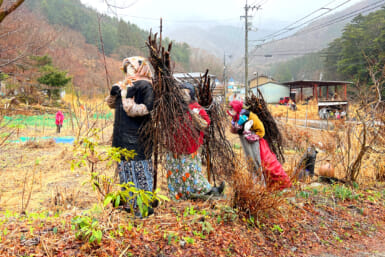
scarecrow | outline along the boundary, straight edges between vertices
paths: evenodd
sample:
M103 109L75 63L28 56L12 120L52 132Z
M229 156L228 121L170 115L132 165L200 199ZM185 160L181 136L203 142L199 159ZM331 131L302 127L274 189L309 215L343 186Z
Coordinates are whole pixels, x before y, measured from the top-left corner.
M170 197L174 200L187 199L196 194L222 194L225 185L223 181L219 187L212 187L202 172L202 162L198 151L203 142L204 136L204 132L210 124L210 118L204 109L196 101L195 89L193 85L185 82L180 85L183 93L183 101L181 104L188 104L188 112L186 112L187 119L193 122L184 124L180 129L181 133L173 135L175 142L169 148L170 152L167 156L166 162L167 178L169 193Z
M153 191L153 166L151 158L152 153L151 142L151 138L146 137L141 131L141 128L151 121L150 112L153 108L154 100L152 84L152 73L149 64L145 58L136 56L124 59L122 65L122 69L125 75L125 79L112 86L110 94L106 100L109 107L115 109L112 146L135 151L135 157L129 160L123 159L118 165L119 176L121 184L131 182L133 182L137 188L149 191ZM154 211L149 207L149 215ZM124 208L128 211L130 208Z
M57 133L60 133L63 123L64 119L64 115L63 114L60 110L56 113L55 118L55 123L57 127Z
M252 163L256 171L261 171L260 176L255 176L255 179L260 179L262 183L269 187L273 187L277 186L280 190L291 186L290 179L283 169L281 164L277 159L276 155L280 156L283 159L282 153L280 149L280 145L273 141L280 138L280 133L275 123L267 109L263 99L258 99L253 95L254 99L248 99L249 108L243 108L243 102L237 100L230 102L230 108L227 113L232 117L231 126L231 132L239 134L239 137L245 153L250 162ZM273 151L269 148L272 146ZM266 136L268 140L264 138Z
M149 137L153 138L154 160L155 172L157 169L158 163L163 162L167 173L167 179L170 198L174 200L191 198L198 199L208 194L220 195L224 189L224 182L218 187L212 187L202 173L202 166L200 157L198 151L204 140L204 135L211 121L206 112L196 101L195 88L190 84L176 80L172 71L172 62L170 56L172 44L169 44L167 50L163 47L161 38L157 41L157 34L153 35L151 33L146 43L150 51L150 61L154 70L154 108L152 112L152 123L147 124L144 130ZM156 180L156 172L154 178Z

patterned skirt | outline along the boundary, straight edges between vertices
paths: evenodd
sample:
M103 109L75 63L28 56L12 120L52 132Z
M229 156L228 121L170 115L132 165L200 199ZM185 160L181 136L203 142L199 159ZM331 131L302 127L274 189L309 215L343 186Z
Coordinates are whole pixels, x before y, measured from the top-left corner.
M188 199L190 193L201 194L205 194L211 190L211 185L202 173L202 164L200 156L196 153L189 155L184 155L182 154L177 156L172 154L168 154L166 159L166 163L165 167L167 171L167 178L169 193L170 198L173 200Z
M134 161L130 161L121 161L118 165L120 184L131 182L133 182L136 188L145 190L146 191L153 191L153 165L151 160L146 160Z

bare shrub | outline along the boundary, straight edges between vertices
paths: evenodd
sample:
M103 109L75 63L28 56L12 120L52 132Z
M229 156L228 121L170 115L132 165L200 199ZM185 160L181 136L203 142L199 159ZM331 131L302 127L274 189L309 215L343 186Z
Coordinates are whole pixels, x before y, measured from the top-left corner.
M53 147L55 146L55 142L54 139L49 139L47 140L40 141L34 140L29 140L23 145L27 148L37 149L42 148L48 148Z
M270 187L266 187L260 183L255 183L255 176L244 168L239 166L233 175L232 182L233 194L232 203L233 207L237 208L243 213L254 217L258 217L262 214L272 210L276 210L281 204L283 198L277 194L273 192L275 188Z

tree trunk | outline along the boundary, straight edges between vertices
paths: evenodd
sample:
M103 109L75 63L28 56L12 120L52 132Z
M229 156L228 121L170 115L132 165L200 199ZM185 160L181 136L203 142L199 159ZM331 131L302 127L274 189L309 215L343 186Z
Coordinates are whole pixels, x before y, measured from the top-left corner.
M0 23L11 13L17 9L25 0L18 0L8 8L6 9L1 9L0 12ZM3 4L3 0L0 0L0 9Z

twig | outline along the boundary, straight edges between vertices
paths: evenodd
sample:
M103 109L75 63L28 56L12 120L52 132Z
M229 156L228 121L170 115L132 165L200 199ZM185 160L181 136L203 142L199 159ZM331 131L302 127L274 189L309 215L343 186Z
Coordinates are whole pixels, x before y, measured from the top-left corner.
M47 247L44 241L45 240L41 240L43 247L46 253L49 257L51 257L51 256L50 252L49 252Z
M127 246L124 250L119 256L120 257L124 256L124 255L126 252L130 247L130 246L131 245Z
M98 29L99 35L101 46L101 48L103 56L104 65L106 77L107 88L110 90L111 89L110 84L110 80L108 71L107 67L105 54L104 47L103 39L101 29L101 15L97 14L98 24Z

